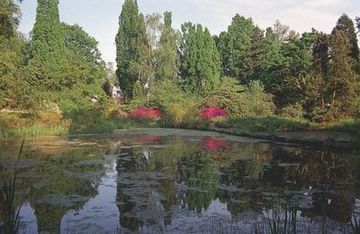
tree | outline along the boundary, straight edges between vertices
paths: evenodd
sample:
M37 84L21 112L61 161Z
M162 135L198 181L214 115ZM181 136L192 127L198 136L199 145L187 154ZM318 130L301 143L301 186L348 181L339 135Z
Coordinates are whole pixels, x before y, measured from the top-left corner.
M80 97L86 93L85 98L89 99L93 96L100 96L102 93L101 88L107 75L106 72L105 62L101 59L101 54L97 46L98 42L78 25L68 25L64 23L61 24L65 40L65 52L67 60L64 64L65 69L59 81L62 87L65 88L71 89L72 91L77 90L74 94Z
M264 38L264 31L257 26L254 29L254 33L253 35L251 48L248 55L245 59L246 66L248 67L247 72L245 75L244 79L244 83L248 84L252 81L254 80L258 80L260 75L260 63L261 49Z
M101 54L98 48L98 43L95 38L94 38L87 33L78 25L69 25L63 22L61 25L64 34L65 42L65 48L70 51L79 59L85 62L88 62L94 64L105 64L101 57Z
M7 106L17 105L22 84L20 77L21 73L22 59L22 51L25 45L25 40L17 32L17 30L20 18L20 10L18 5L12 0L2 0L0 4L0 49L1 53L0 66L0 109Z
M355 86L356 79L356 75L353 69L353 62L350 51L353 47L351 42L345 32L341 30L335 29L332 33L330 44L330 53L331 59L329 67L329 79L327 83L327 102L330 106L331 113L332 119L340 119L346 116L354 114L354 99L356 95Z
M307 117L318 122L321 122L324 114L326 112L325 105L326 84L329 79L329 64L330 60L329 51L329 36L321 32L315 32L315 39L312 45L312 52L313 62L311 71L305 76L304 83L304 94L303 105L306 112Z
M2 0L0 4L0 35L5 37L7 38L15 36L17 33L17 28L19 24L20 20L20 14L21 14L19 6L13 1L15 0Z
M60 24L58 6L58 0L38 0L36 19L32 34L30 53L30 56L27 67L27 72L25 78L29 85L37 88L37 90L48 91L48 90L55 91L61 91L61 86L58 81L62 75L63 69L63 65L66 60L65 53L65 45L63 32Z
M226 76L237 78L242 83L246 83L244 78L246 74L250 69L246 60L246 59L249 54L251 49L254 32L255 27L251 18L247 19L237 14L233 17L231 25L228 28L227 32L221 33L219 37L218 48L220 54L222 66L222 74Z
M177 78L179 70L178 59L178 50L176 34L171 25L172 23L172 17L171 12L164 12L164 24L162 28L161 33L159 44L159 47L156 53L156 59L157 63L156 70L156 80L174 80Z
M148 40L152 50L156 50L158 47L159 42L159 38L161 31L162 26L163 28L162 22L161 24L162 17L161 15L157 13L152 13L154 14L147 15L145 18L146 31L148 38Z
M289 30L289 26L283 24L278 20L276 20L273 26L273 31L275 39L277 43L281 43L287 40L288 38Z
M281 52L281 45L276 40L274 32L271 28L267 28L264 40L263 41L260 52L260 62L259 60L260 66L260 79L264 85L266 91L271 93L275 95L281 88L282 76L285 59Z
M345 34L349 39L351 45L350 50L350 55L354 60L356 62L360 61L359 60L359 48L358 44L357 37L355 30L354 22L345 14L343 14L338 20L333 32L333 34L335 30L343 31Z
M140 81L144 89L148 86L152 79L151 58L151 48L147 38L144 17L139 12L136 0L125 0L119 19L119 29L116 36L117 58L116 56L117 67L116 74L119 80L120 86L123 92L125 100L130 100L133 96L135 81Z
M215 88L220 80L220 58L214 41L207 28L203 28L200 24L194 25L191 23L186 23L182 25L182 44L180 49L181 51L181 73L183 81L183 85L186 90L199 95L204 95Z
M276 94L277 96L277 102L282 106L294 105L300 103L304 100L304 91L307 85L306 84L307 76L312 68L312 52L311 48L314 40L314 32L309 33L304 33L301 38L297 37L291 37L281 44L281 53L284 60L282 66L282 70L280 84L281 90L280 88Z

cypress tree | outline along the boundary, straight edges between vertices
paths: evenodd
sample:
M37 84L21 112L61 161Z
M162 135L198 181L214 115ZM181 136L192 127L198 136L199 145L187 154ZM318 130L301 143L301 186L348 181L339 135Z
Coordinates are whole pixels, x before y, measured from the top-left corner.
M13 1L15 0L1 0L0 5L0 36L8 38L10 37L14 37L16 35L16 31L20 20L20 9L18 5Z
M313 43L312 48L312 54L313 60L312 71L307 75L308 79L304 88L304 99L303 106L306 111L309 118L318 122L324 121L324 116L326 113L325 103L326 91L326 84L329 79L329 64L330 60L329 51L329 36L320 31L320 33L316 32L316 37Z
M246 59L251 49L253 36L255 27L251 18L247 19L237 14L233 17L231 25L228 27L228 31L220 34L218 46L219 51L221 58L223 70L223 75L230 76L236 78L243 83L247 83L244 79L248 70Z
M259 78L260 72L260 64L261 48L264 38L264 31L257 26L254 29L254 33L253 35L251 48L248 55L245 59L246 68L247 66L246 73L244 79L244 83L248 84L253 80L255 80Z
M354 60L356 62L360 61L359 60L359 49L357 37L355 29L354 22L345 14L343 14L338 20L333 32L333 34L335 30L343 31L348 38L350 42L350 55Z
M182 24L182 36L183 38L181 50L181 72L185 88L193 93L201 95L206 95L209 91L213 90L220 81L220 57L213 38L210 34L207 28L203 28L200 24L196 25L189 23Z
M63 66L66 61L64 36L60 24L58 6L58 0L38 0L36 19L34 27L32 32L33 32L30 51L30 57L27 69L27 74L25 78L30 85L35 86L39 89L48 90L60 90L61 86L59 80L64 69Z
M350 52L352 48L352 44L348 37L344 31L335 29L332 34L330 42L330 56L331 58L329 68L329 79L327 82L327 102L330 105L333 119L340 119L345 116L354 114L354 99L356 94L355 89L356 75L353 69L353 60Z
M329 74L328 70L329 60L330 62L329 51L329 37L328 35L323 33L324 32L321 32L317 34L317 35L313 45L313 69L315 73L320 75L324 77L325 78L327 78Z
M175 32L172 28L171 23L172 25L172 17L171 12L164 12L164 23L161 34L160 38L159 47L156 53L156 59L157 63L156 72L156 80L175 80L178 75L178 56L177 51L178 49L176 41L176 36Z
M142 83L143 89L150 82L152 75L150 52L151 49L147 38L145 24L143 15L139 14L137 2L133 0L125 0L119 19L119 29L115 41L116 41L117 55L116 59L117 65L116 75L119 80L120 86L123 92L124 98L127 100L131 99L133 96L135 82L138 81Z

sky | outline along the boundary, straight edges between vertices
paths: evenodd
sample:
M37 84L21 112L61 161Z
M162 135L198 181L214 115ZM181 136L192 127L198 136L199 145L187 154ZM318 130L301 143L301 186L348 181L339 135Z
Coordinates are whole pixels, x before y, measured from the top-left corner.
M173 27L179 29L181 24L188 21L195 23L200 23L209 28L211 34L216 34L226 30L231 21L232 17L237 13L243 16L252 18L255 24L262 28L271 27L278 18L283 24L289 25L291 29L300 32L310 31L312 27L320 31L330 32L338 19L344 12L352 18L360 15L360 0L138 0L138 4L141 12L145 15L153 13L162 13L165 11L172 11L173 15ZM118 27L118 20L123 2L123 0L59 0L59 4L60 20L69 24L78 24L99 42L99 48L102 53L103 59L108 62L115 62L116 50L114 40ZM36 7L36 0L26 0L21 4L22 14L22 19L19 30L26 35L30 32L35 21Z

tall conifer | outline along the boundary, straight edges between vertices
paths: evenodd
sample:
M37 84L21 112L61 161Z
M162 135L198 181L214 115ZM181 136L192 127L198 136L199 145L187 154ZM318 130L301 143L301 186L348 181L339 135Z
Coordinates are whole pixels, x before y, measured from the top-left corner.
M206 95L209 91L213 90L220 81L220 57L213 38L210 34L207 28L203 28L200 24L196 25L189 23L182 24L182 34L183 39L181 49L181 72L185 88L193 93L201 95Z
M128 100L133 97L134 87L136 81L141 82L143 88L147 87L152 76L151 71L150 45L147 38L145 24L143 15L139 14L137 3L135 0L125 0L119 19L119 28L115 40L116 41L117 55L116 59L117 65L116 75L117 75L124 97Z
M156 80L175 80L178 75L178 50L175 31L173 30L171 25L172 23L172 17L171 12L164 12L164 23L161 34L160 38L159 47L156 53L156 59L157 63L156 72Z
M32 35L30 57L26 77L25 77L30 85L35 86L40 89L56 91L61 89L59 82L63 69L63 65L66 61L64 36L60 24L58 6L58 0L38 0L36 19Z

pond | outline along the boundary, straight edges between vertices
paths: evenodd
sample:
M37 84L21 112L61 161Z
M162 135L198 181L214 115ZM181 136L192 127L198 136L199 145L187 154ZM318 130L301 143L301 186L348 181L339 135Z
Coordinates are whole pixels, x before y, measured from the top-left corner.
M275 233L283 232L312 233L352 233L360 231L360 155L343 152L321 150L199 131L157 129L157 130L145 129L141 130L119 131L112 135L99 135L61 138L27 139L20 161L15 163L21 143L17 140L5 140L0 143L0 172L2 177L12 172L17 164L18 170L18 179L16 193L16 203L21 203L19 233L35 233L39 232L60 233Z

